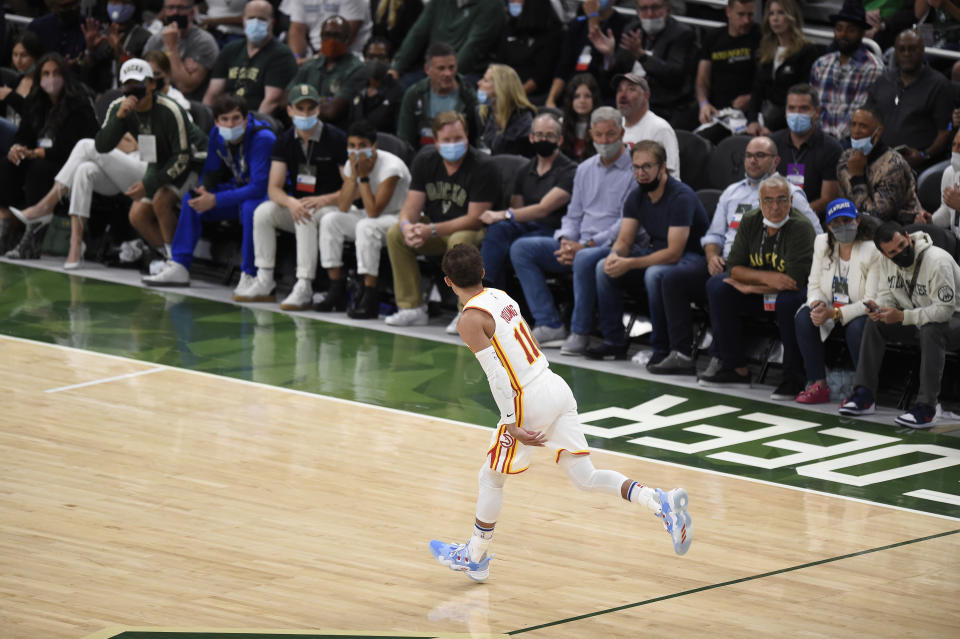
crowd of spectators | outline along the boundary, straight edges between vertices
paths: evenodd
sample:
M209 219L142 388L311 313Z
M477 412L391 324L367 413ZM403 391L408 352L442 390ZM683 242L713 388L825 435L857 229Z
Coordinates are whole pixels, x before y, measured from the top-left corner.
M481 247L488 283L522 295L541 346L596 359L626 359L631 345L623 309L640 307L652 326L643 363L653 375L696 375L704 386L736 387L753 383L745 321L769 325L782 345L782 377L771 398L809 404L830 402L824 350L840 341L856 369L855 388L840 412L860 415L874 410L881 358L888 341L917 342L922 353L920 397L897 423L924 428L935 422L945 355L959 346L960 149L957 69L927 55L929 46L960 49L951 36L960 13L950 2L887 2L871 12L852 0L828 18L835 36L829 46L809 41L796 0L728 0L724 26L709 30L678 18L668 0L638 0L626 11L610 0L249 0L46 0L46 10L32 16L29 3L7 0L6 12L30 15L28 23L8 22L0 48L0 184L0 253L10 259L36 259L55 215L70 217L64 269L83 269L89 242L101 257L115 247L119 262L141 264L147 286L186 286L205 222L234 222L239 228L239 278L232 297L244 303L277 302L278 231L294 235L295 282L279 303L282 309L339 312L396 326L426 325L430 317L422 265L462 242ZM731 134L744 134L741 154L728 156L744 178L705 189L690 139L719 151ZM918 190L918 175L928 169L941 176L939 201L927 211ZM104 238L94 219L120 207L130 235ZM709 364L698 372L697 308L710 326Z

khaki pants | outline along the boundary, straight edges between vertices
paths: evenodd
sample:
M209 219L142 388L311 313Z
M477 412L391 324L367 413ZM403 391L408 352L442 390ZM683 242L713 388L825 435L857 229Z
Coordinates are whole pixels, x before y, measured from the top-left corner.
M415 249L405 243L399 225L393 225L387 233L387 246L393 272L395 297L398 308L403 309L419 308L423 303L423 294L421 288L421 275L416 259L418 255L431 256L440 256L455 245L468 243L479 247L484 235L485 230L469 230L459 231L447 236L439 236L428 239L423 245Z

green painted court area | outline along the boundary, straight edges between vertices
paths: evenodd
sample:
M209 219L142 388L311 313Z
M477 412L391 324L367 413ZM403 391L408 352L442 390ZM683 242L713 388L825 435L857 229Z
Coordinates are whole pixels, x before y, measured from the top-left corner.
M494 426L494 406L481 367L465 347L235 305L0 263L0 334L56 344L469 423ZM556 364L552 367L570 383L577 398L590 445L653 460L850 497L960 519L960 439L809 411L790 403L778 404Z

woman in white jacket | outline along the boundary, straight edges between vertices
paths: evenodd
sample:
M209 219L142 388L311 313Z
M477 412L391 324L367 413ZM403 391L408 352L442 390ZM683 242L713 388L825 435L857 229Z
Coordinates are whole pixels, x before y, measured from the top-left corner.
M798 311L795 317L797 338L806 370L807 388L796 397L797 402L807 404L825 403L830 401L830 390L826 383L823 343L833 330L843 329L846 343L854 364L858 361L861 340L866 319L865 299L868 273L881 257L872 240L872 226L868 223L864 223L854 204L847 199L837 199L828 204L825 222L827 232L816 236L812 265L807 287L807 302Z

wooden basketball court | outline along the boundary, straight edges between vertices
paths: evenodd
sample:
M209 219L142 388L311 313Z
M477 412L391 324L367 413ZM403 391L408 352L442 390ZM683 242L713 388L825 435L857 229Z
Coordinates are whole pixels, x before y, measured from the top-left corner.
M526 474L510 479L494 547L491 579L481 586L436 564L426 550L429 539L465 540L472 527L476 474L491 431L485 428L62 347L0 337L0 375L7 390L0 419L0 591L0 635L9 639L82 638L109 627L272 628L434 636L443 633L537 637L949 637L960 629L960 527L958 521L597 451L593 461L658 487L685 486L691 497L696 539L688 555L678 558L659 523L640 508L603 496L575 492L544 451Z

